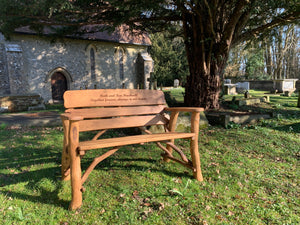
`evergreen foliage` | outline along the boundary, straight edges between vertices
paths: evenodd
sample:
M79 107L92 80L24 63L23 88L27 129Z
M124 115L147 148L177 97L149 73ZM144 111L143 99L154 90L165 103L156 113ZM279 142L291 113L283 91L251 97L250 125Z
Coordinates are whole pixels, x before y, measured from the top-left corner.
M186 53L184 47L183 38L179 37L175 37L173 40L170 36L169 38L167 31L163 33L156 33L151 35L152 45L150 52L152 57L154 61L154 76L157 81L158 86L173 86L174 79L178 79L180 81L180 85L184 85L188 74L188 65L186 57Z

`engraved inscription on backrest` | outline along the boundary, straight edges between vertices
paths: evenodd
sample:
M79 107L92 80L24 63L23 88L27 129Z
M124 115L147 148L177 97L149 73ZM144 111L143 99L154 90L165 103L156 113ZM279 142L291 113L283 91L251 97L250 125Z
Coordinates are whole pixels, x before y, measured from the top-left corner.
M125 89L103 89L101 90L74 90L65 92L64 96L65 106L67 108L93 107L104 106L118 106L151 105L166 104L163 92L155 90L147 90Z
M80 121L80 131L88 131L96 129L110 129L128 127L134 127L155 125L160 124L160 125L168 123L168 119L164 117L161 113L166 106L164 95L162 91L152 90L140 90L118 89L104 89L100 90L83 90L67 91L64 95L65 107L67 108L66 113L72 113L72 115L79 115L88 120Z

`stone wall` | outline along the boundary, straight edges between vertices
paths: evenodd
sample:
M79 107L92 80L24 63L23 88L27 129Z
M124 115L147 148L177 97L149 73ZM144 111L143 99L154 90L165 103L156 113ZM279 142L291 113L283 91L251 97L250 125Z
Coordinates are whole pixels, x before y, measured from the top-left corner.
M43 38L33 35L24 35L20 34L12 35L10 41L6 41L0 33L0 95L5 95L10 94L19 95L25 93L39 93L46 103L52 99L51 76L56 72L61 72L66 76L68 89L91 89L96 88L100 89L111 88L127 88L131 89L136 88L138 83L136 62L138 54L147 53L147 46L108 42L70 39L65 39L61 42L51 43L51 39L44 37ZM124 78L120 77L119 58L117 52L121 47L124 51L125 55L123 60ZM92 46L95 51L95 78L91 75L90 50ZM9 44L12 48L7 51Z
M69 76L68 89L76 89L111 88L135 88L137 83L136 72L136 61L138 53L147 51L147 47L143 46L105 42L81 40L69 39L65 39L64 43L58 42L52 44L48 38L40 38L33 35L18 35L12 37L12 42L20 43L23 51L24 67L24 76L28 77L29 93L39 93L46 102L52 98L51 85L51 72L58 68L65 70ZM124 79L121 81L119 74L119 60L116 52L121 45L125 52L124 63ZM89 54L91 45L95 50L95 72L96 78L92 79L91 75L90 54Z
M264 81L248 81L250 84L250 89L260 90L267 91L273 91L274 87L273 81L271 80L268 80Z
M11 96L13 95L5 96L0 96L0 113L3 112L15 112L26 111L30 108L29 107L39 106L38 105L42 104L42 99L40 96L40 95L35 94L33 95L19 95Z

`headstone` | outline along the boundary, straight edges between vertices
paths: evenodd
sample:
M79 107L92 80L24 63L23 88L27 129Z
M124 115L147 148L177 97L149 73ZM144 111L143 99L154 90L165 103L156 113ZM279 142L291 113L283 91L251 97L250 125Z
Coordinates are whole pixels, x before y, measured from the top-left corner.
M178 88L179 86L179 81L180 80L176 79L174 81L174 88Z
M224 82L224 84L231 84L231 79L225 79Z
M250 86L249 82L240 82L236 83L236 89L238 93L245 93L243 92L248 91L250 90Z
M292 93L291 91L284 91L284 96L289 97L291 97Z
M245 99L246 98L250 98L251 97L249 92L247 90L244 94Z

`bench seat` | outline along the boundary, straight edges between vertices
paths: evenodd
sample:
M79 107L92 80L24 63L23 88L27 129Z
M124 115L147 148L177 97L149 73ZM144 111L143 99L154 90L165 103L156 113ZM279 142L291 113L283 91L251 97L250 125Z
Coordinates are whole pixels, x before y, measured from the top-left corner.
M184 139L188 138L192 138L196 135L193 133L187 133L171 132L169 133L163 133L151 134L139 135L120 137L114 138L104 139L89 141L84 141L80 142L78 146L78 150L83 151L101 148L115 147L127 145L144 143L162 141L172 140L173 139L180 138Z

